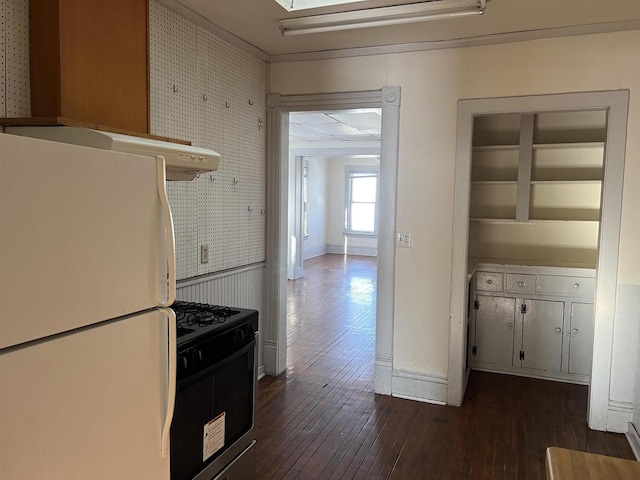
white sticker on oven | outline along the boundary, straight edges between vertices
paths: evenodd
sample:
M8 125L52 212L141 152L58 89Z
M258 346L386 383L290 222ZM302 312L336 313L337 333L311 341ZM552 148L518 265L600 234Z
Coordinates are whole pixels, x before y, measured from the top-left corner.
M203 426L203 460L204 462L224 446L225 436L225 411Z

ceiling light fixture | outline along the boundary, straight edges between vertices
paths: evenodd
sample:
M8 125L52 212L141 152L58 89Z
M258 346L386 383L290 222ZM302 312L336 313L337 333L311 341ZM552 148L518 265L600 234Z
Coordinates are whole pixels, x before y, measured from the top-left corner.
M433 0L409 4L358 10L285 19L280 20L280 28L283 35L295 35L381 26L394 25L442 19L455 18L483 14L488 0Z

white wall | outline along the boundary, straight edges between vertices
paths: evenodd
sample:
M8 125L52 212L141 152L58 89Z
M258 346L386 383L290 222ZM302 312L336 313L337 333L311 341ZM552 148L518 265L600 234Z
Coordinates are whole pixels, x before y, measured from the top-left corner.
M327 250L327 169L327 159L320 157L304 157L303 161L308 162L309 168L309 193L308 197L309 219L309 236L303 239L303 258L306 259L320 255L325 254Z
M631 97L627 143L618 283L637 288L640 284L640 256L637 252L637 240L640 236L640 190L635 186L640 180L640 107L640 31L615 33L446 50L314 61L273 64L270 69L270 93L295 94L372 90L397 84L402 90L401 104L397 215L397 230L413 232L413 248L397 249L393 368L418 374L447 376L453 197L457 99L619 89L631 89ZM625 311L619 311L616 318L614 363L622 365L612 372L610 399L614 402L632 402L627 386L633 391L635 355L624 356L636 350L638 320L627 318ZM637 324L631 331L629 324Z
M344 235L344 218L346 178L346 166L367 165L379 165L376 159L370 158L328 158L327 209L327 241L329 253L346 253L351 254L377 256L377 238L370 238Z

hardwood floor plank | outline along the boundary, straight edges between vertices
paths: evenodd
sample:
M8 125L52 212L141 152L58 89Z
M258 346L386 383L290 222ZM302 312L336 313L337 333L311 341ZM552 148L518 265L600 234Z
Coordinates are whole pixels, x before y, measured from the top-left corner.
M627 458L634 458L624 436L592 431L587 428L587 388L583 386L472 371L462 408L445 407L374 394L376 258L326 255L304 263L304 278L289 283L287 326L288 355L286 372L280 376L262 378L258 388L256 478L260 480L298 479L303 480L420 480L490 480L545 480L544 453L547 446L556 446Z

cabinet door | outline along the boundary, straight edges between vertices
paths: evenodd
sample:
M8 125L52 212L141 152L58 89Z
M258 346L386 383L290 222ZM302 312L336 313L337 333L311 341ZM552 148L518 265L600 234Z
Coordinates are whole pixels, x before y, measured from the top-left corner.
M513 366L513 350L515 303L515 299L511 298L484 296L479 295L476 299L479 305L475 313L475 339L476 353L473 360L477 363L491 364Z
M540 370L560 372L562 368L562 353L564 310L564 302L525 299L523 303L526 307L526 312L522 316L522 345L521 350L524 354L524 358L521 363L522 367Z
M593 304L577 303L571 303L571 330L569 340L569 373L586 375L590 375L591 371L593 347L593 333L594 327L593 308Z

